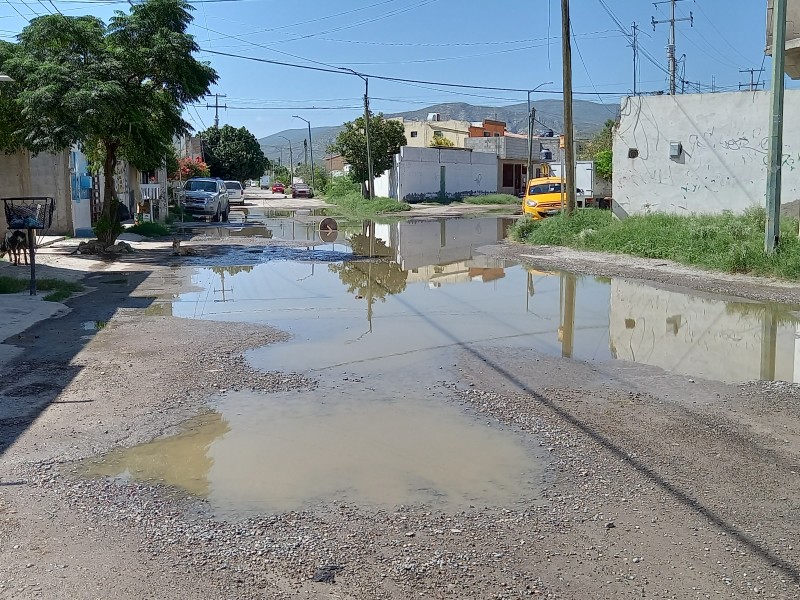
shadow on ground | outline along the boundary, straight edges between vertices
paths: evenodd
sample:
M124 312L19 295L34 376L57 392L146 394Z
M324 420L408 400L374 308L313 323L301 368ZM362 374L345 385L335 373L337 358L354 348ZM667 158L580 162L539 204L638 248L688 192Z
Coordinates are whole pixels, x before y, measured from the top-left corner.
M83 367L74 363L74 358L91 340L95 331L112 318L116 311L122 308L147 308L155 298L133 297L132 292L149 276L148 272L127 273L117 272L105 272L101 274L87 274L81 282L91 290L64 303L72 310L65 315L44 320L7 339L2 343L22 349L18 356L0 367L0 420L0 456L10 447L52 403L57 402L60 394L78 374ZM75 272L49 266L47 276L75 280ZM10 486L14 482L4 482Z

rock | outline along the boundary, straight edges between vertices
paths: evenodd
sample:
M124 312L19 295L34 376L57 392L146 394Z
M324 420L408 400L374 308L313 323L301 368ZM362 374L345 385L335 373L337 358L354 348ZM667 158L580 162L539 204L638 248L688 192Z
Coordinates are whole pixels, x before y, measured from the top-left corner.
M607 522L605 525L606 530L611 529L616 527L616 526L614 522Z
M335 583L335 574L343 569L340 565L328 564L320 567L316 570L312 578L313 581L327 583L331 584Z

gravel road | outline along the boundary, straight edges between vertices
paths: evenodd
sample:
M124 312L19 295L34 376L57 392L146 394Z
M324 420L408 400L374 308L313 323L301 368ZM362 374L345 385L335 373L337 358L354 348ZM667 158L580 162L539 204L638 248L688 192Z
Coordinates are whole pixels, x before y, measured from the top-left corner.
M156 268L146 279L106 272L90 294L70 302L72 313L20 338L23 356L5 368L0 409L0 598L406 599L523 598L581 599L654 598L800 598L800 388L791 384L757 383L735 386L669 374L658 369L627 364L590 365L531 352L524 354L486 344L463 349L453 356L454 372L431 384L437 398L479 415L486 424L527 436L551 456L541 499L525 506L476 508L450 513L424 506L398 506L386 511L342 502L233 522L215 518L206 502L163 485L84 478L76 461L173 433L184 420L207 409L207 399L226 390L280 391L315 388L316 382L298 374L254 371L241 356L248 349L285 340L281 332L253 325L179 319L151 310L153 297L167 297L187 287L186 273ZM101 316L103 326L87 340L81 324ZM548 266L577 259L536 251ZM797 293L777 285L750 297ZM497 250L508 256L524 251L509 245ZM674 274L672 283L691 282L688 275Z

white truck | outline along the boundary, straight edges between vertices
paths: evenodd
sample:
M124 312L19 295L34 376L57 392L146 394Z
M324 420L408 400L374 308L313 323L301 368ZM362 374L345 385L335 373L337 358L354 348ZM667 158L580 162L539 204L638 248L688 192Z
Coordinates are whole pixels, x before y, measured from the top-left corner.
M584 206L607 207L607 199L611 197L612 191L612 183L596 174L594 161L576 161L576 186L579 190L578 195L578 203L581 204L582 199ZM561 165L557 162L551 162L549 165L553 177L561 177Z
M269 175L265 175L260 178L259 185L260 189L264 190L265 189L269 189L270 187L271 182L270 177Z

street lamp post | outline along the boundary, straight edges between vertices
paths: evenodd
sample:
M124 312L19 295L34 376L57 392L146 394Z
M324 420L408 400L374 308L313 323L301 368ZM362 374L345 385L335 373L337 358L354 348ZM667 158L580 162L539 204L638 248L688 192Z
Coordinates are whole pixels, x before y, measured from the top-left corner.
M310 121L304 118L297 115L292 116L306 122L308 127L308 135L310 151L311 163L311 184L312 190L315 189L314 178L314 166L313 147Z
M370 127L368 86L368 77L351 69L340 67L339 68L357 76L363 80L365 84L364 106L365 112L365 131L368 173L369 183L369 198L370 200L374 199L374 181L373 166L370 147L370 135L369 131Z
M289 154L290 166L289 164L290 178L293 180L293 153L291 141L287 137L278 135L280 136L276 136L286 140L289 144ZM289 183L294 183L291 180Z
M554 82L546 82L540 84L533 89L527 92L528 124L528 150L527 173L527 181L525 183L526 192L527 192L528 182L531 178L532 164L532 156L533 142L532 140L533 126L535 118L535 114L531 104L531 94L543 86L552 84Z

